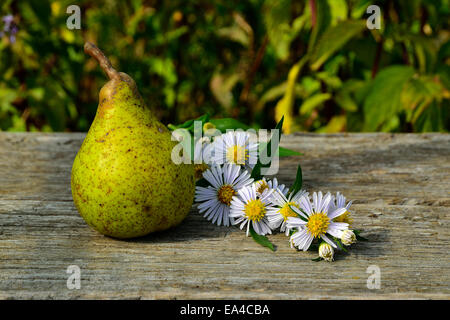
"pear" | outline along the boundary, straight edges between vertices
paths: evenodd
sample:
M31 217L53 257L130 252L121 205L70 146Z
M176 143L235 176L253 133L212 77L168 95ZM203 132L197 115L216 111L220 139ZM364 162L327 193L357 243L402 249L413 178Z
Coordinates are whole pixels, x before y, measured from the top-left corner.
M103 53L94 44L87 42L84 47L85 52L97 60L110 79L102 88L99 95L99 104L95 118L74 160L71 178L72 195L76 207L87 224L102 234L117 238L130 238L143 236L152 232L167 229L180 223L187 215L192 205L195 189L194 166L189 164L175 164L171 158L172 150L176 143L171 138L171 133L154 115L144 102L133 79L125 73L117 72Z

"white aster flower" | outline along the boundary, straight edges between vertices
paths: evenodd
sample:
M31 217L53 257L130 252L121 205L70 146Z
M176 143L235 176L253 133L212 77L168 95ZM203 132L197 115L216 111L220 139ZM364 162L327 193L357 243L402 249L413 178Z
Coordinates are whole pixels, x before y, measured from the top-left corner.
M267 216L273 230L274 229L281 226L280 231L285 232L286 236L289 235L290 230L287 226L287 221L288 217L298 217L297 213L290 208L292 206L300 208L300 199L305 196L306 198L309 194L303 190L301 190L294 194L290 193L288 197L279 189L278 189L272 193L271 201L274 207L267 212Z
M227 164L222 167L215 165L203 173L203 176L212 186L204 187L197 186L196 189L195 202L201 202L198 207L200 213L204 213L204 217L220 226L221 225L229 226L233 219L230 218L230 206L233 196L237 194L237 191L241 188L252 184L253 180L250 176L249 172L245 170L241 170L240 166L229 164Z
M246 132L240 131L231 132L231 131L215 138L214 143L214 153L215 151L214 162L217 164L230 163L243 166L250 172L257 162L257 156L258 144L250 141L250 134Z
M329 262L333 261L334 251L333 247L328 244L329 243L322 242L320 245L318 250L319 256L320 257L326 261L330 261Z
M344 230L341 237L341 241L344 245L349 246L354 243L356 242L356 237L355 233L351 230Z
M324 197L320 191L319 193L313 192L313 201L312 205L308 197L302 197L300 200L300 210L294 206L290 207L303 218L292 217L288 217L287 223L287 227L291 229L296 228L298 231L293 234L290 239L293 245L304 251L308 250L312 242L316 238L320 238L335 248L337 248L336 244L326 235L329 235L340 239L344 231L349 227L347 223L334 222L333 219L344 213L347 209L343 208L338 208L334 210L329 210L329 208L332 197L328 192Z
M348 223L350 228L352 226L353 220L350 213L349 209L353 201L348 201L350 202L346 203L346 197L341 194L338 191L335 198L333 195L333 199L330 203L330 210L334 210L337 208L345 208L346 210L343 214L339 216L334 219L335 222L341 222Z
M282 194L286 196L288 189L284 184L279 185L277 178L275 178L272 180L266 180L266 178L262 178L262 179L255 182L257 195L260 196L268 192L275 192L278 188L282 193Z
M248 237L250 224L255 232L260 235L271 234L271 229L266 213L273 208L270 205L269 197L271 196L271 191L259 197L256 192L256 187L254 183L239 190L238 191L238 196L234 196L231 202L230 217L237 219L232 224L240 224L240 228L242 229L246 226L248 227L246 233Z

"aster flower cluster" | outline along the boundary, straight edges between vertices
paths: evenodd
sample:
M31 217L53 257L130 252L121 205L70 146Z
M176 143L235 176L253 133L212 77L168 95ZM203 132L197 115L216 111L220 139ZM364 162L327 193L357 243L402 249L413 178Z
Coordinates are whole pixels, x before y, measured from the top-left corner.
M317 246L319 256L316 260L333 261L334 253L337 249L346 251L346 247L356 242L359 233L351 229L352 220L349 210L351 205L342 194L331 195L330 193L314 192L311 197L307 191L301 189L301 168L297 176L297 180L291 188L279 183L277 178L269 179L264 177L256 180L252 177L252 171L257 161L257 153L258 145L250 142L248 134L243 132L227 132L210 143L205 140L200 142L201 147L196 146L197 153L203 156L209 155L208 161L196 165L197 175L203 178L205 184L196 186L195 201L198 205L199 212L203 214L205 218L215 224L227 226L236 225L246 230L247 236L251 235L257 242L274 250L273 246L266 236L277 231L283 232L289 239L291 247L305 251Z
M194 200L200 213L209 221L219 226L237 226L258 243L275 251L275 247L266 236L277 232L284 233L289 239L290 246L298 251L317 250L319 255L314 261L333 261L335 250L347 251L347 248L358 240L367 240L359 235L359 231L352 229L353 220L350 211L351 201L347 202L346 198L340 193L333 195L329 193L315 192L311 195L302 188L302 171L299 165L294 183L289 187L279 183L276 177L269 179L263 176L263 168L270 168L274 156L266 151L278 150L279 157L302 154L279 146L280 135L272 135L268 142L258 142L256 135L239 129L246 129L245 125L232 118L216 119L208 119L210 115L206 114L194 120L189 120L182 124L168 126L177 142L188 141L183 148L195 152L189 157L194 161L195 173L197 182ZM200 131L207 135L198 137L193 142L188 138L192 135L196 136ZM274 128L281 132L284 116ZM267 153L268 163L262 164L261 157ZM210 140L209 130L215 130L214 138Z

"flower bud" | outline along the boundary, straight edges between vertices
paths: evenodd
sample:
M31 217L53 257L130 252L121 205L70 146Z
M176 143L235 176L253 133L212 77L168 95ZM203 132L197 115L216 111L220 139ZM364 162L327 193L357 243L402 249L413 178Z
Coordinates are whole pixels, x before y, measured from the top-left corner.
M342 235L341 237L341 241L344 245L348 246L356 242L356 237L355 233L351 230L345 230Z
M319 247L319 257L323 258L326 261L333 261L334 251L333 247L328 244L329 243L322 242Z
M212 129L216 129L216 127L213 123L209 122L205 122L207 123L204 123L203 127L203 131L205 132Z

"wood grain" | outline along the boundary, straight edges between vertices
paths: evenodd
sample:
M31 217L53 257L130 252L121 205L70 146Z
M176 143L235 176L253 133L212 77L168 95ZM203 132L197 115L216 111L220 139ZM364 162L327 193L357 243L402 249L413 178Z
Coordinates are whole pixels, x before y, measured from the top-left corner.
M121 241L105 237L90 229L78 214L72 202L70 187L70 172L73 159L85 134L69 133L48 134L38 133L0 133L0 299L53 299L57 298L144 299L359 299L401 299L408 298L431 299L450 299L450 230L450 134L341 134L331 135L295 134L282 137L282 146L303 152L305 156L284 158L280 163L279 181L292 184L298 162L303 166L304 185L308 191L340 191L354 201L353 209L356 228L364 229L363 235L371 241L357 243L348 254L338 254L334 263L312 262L315 252L297 252L289 247L288 239L281 233L269 237L277 247L276 253L261 247L237 228L217 227L204 220L194 207L186 220L175 229L134 240ZM78 265L81 269L81 289L69 290L66 285L68 265ZM375 264L381 269L381 289L367 289L367 267Z

